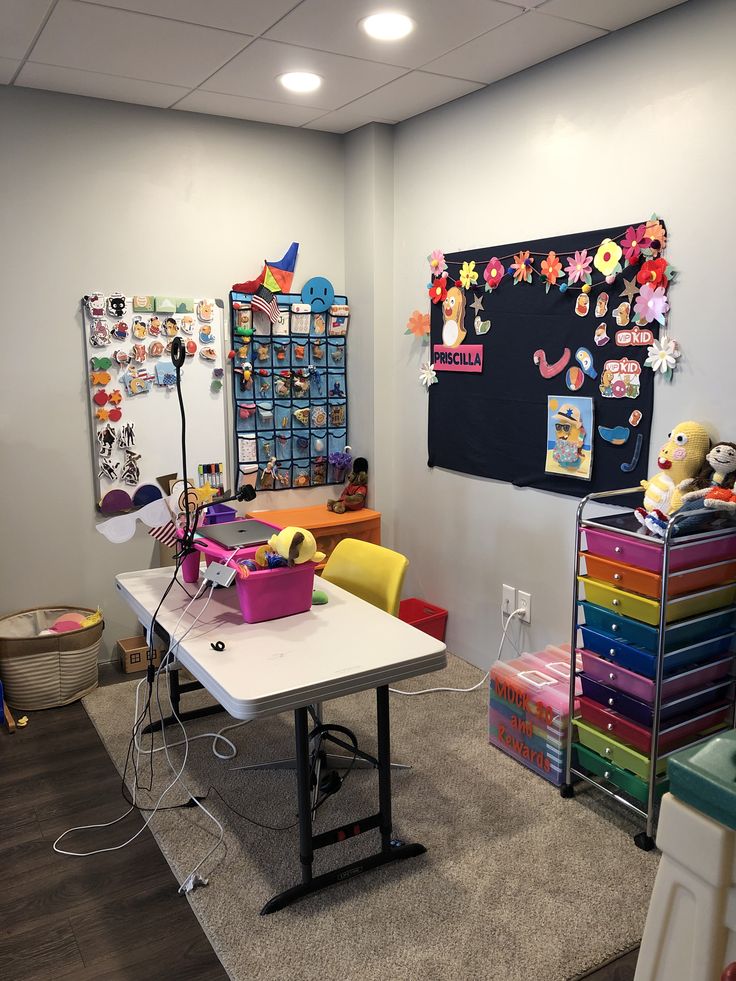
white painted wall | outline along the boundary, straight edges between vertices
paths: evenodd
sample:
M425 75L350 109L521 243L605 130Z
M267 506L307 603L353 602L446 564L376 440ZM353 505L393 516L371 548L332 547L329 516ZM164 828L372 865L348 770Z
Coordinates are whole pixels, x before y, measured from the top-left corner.
M687 417L702 420L721 438L736 439L733 320L729 305L734 222L734 101L736 78L733 39L736 34L736 5L728 0L695 0L396 127L395 139L394 329L376 399L393 388L396 410L393 432L396 547L410 556L409 590L449 608L449 649L480 665L487 665L498 647L501 582L531 591L533 621L522 637L528 649L569 637L575 500L426 467L426 396L417 381L419 343L402 334L409 312L427 307L425 258L435 246L450 251L615 225L657 212L665 217L671 234L667 256L682 274L671 292L671 330L685 352L673 386L656 385L653 453L674 423ZM485 427L497 423L478 419L479 440Z
M265 257L278 258L293 239L301 243L295 284L317 274L329 276L340 293L345 287L343 252L343 153L339 136L140 107L0 86L0 187L2 191L2 235L0 241L0 294L3 306L0 370L0 464L3 476L1 612L41 605L69 603L104 607L106 659L118 637L130 635L136 621L115 595L113 577L118 572L147 567L155 560L153 540L140 531L129 544L113 546L96 533L79 305L81 294L91 289L212 295L226 298L229 284L257 274ZM334 488L259 495L259 507L322 502Z

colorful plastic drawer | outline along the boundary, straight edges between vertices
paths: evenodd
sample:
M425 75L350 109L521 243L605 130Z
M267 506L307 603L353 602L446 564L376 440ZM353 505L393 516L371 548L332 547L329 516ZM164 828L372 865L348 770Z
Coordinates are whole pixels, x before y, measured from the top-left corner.
M496 732L501 740L508 741L520 752L522 746L527 746L530 751L550 760L552 766L560 769L564 766L565 754L560 744L549 743L546 739L535 734L537 730L520 718L512 719L507 713L492 706L489 712L489 732Z
M620 642L609 636L582 626L581 631L585 648L629 670L651 678L656 678L656 655ZM693 645L665 653L663 660L663 675L668 676L688 667L700 664L705 664L725 656L731 651L734 635L730 633Z
M561 679L569 693L570 671L570 660L569 653L554 648L530 654L530 659L537 664L540 670ZM583 666L579 653L576 659L576 670L581 671ZM582 689L579 680L576 678L576 695L580 695Z
M500 734L497 725L491 725L489 737L489 742L509 756L558 787L562 784L564 773L564 767L557 768L549 759L533 751L505 730Z
M613 710L642 726L651 727L653 723L653 705L635 698L607 685L602 684L583 674L581 676L584 695ZM709 704L726 699L733 687L730 678L720 682L661 703L660 708L660 722L662 723L679 716L691 715Z
M663 545L645 541L612 532L589 528L585 528L585 537L588 550L591 554L607 558L660 574L663 566ZM709 540L673 546L670 552L670 571L675 572L736 558L736 534Z
M661 575L584 553L580 554L585 557L587 574L592 578L624 590L655 599L660 599L662 580ZM733 560L672 574L668 578L668 597L674 597L732 582L736 579L736 561Z
M553 728L547 728L539 724L539 720L527 714L521 715L506 702L491 693L488 709L504 717L508 728L522 732L544 742L549 749L550 756L556 755L561 758L564 753L564 747L566 743L566 731Z
M633 618L655 626L659 624L660 604L652 600L611 586L582 575L579 580L584 584L586 600L625 616ZM736 599L736 582L667 601L666 623L674 622L733 604Z
M586 624L598 631L609 635L623 643L655 653L658 649L658 629L629 618L620 616L605 608L582 601L581 606L584 612ZM736 607L732 607L711 613L667 626L665 638L665 650L669 651L690 646L734 631Z
M732 716L733 708L730 702L719 702L712 706L709 706L695 716L685 719L678 718L664 725L660 732L658 747L660 754L667 753L684 745L715 727L729 724ZM638 724L584 696L580 701L581 718L584 722L648 755L651 747L651 730Z
M594 680L602 683L650 704L654 702L656 685L654 680L622 667L596 655L588 650L582 650L581 657L585 673ZM677 697L695 689L704 687L728 677L735 661L730 655L707 664L698 666L665 677L662 682L662 699L667 700Z
M649 757L623 744L579 719L575 719L574 723L580 743L600 756L622 768L630 771L643 779L647 781L649 772ZM664 773L666 769L666 758L662 757L657 762L657 774Z
M646 804L648 800L648 783L631 773L625 770L581 745L575 745L573 755L574 763L580 768L606 780L641 803ZM668 788L668 779L657 781L656 794L659 798Z

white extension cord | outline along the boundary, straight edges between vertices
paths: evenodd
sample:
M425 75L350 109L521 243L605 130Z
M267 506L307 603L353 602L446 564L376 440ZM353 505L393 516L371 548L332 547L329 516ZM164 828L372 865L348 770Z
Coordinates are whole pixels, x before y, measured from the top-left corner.
M391 693L409 696L422 695L430 693L442 692L463 693L468 693L474 691L483 686L490 676L490 668L481 680L474 686L467 688L437 687L414 691L406 691L398 689L388 688ZM509 626L514 617L524 614L526 610L522 608L518 608L508 615L509 616L503 628L501 639L496 657L494 663L500 659ZM517 652L520 652L509 636L509 641Z

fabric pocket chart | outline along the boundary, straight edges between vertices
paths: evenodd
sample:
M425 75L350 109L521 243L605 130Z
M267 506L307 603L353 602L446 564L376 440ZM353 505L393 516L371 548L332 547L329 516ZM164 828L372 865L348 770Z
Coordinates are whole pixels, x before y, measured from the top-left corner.
M347 335L350 310L346 296L335 296L335 307L325 313L312 311L299 294L275 294L280 316L273 324L263 310L250 308L251 294L232 291L230 295L233 354L231 358L235 455L238 465L237 484L255 481L258 490L275 490L341 483L345 474L329 465L329 453L344 451L348 440L347 397ZM243 328L252 328L253 334L245 335Z

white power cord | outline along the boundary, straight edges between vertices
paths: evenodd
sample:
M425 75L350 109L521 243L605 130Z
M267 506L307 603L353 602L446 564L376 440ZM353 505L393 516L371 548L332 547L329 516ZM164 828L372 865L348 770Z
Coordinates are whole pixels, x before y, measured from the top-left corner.
M474 686L467 688L437 687L415 691L407 691L391 688L388 690L393 693L410 696L439 692L468 693L476 690L482 686L489 679L490 673L490 668L481 680ZM496 657L494 663L500 659L504 643L507 638L507 632L510 624L514 617L524 614L526 610L522 608L518 608L510 613L503 629L501 639ZM512 642L513 645L518 654L518 649Z

